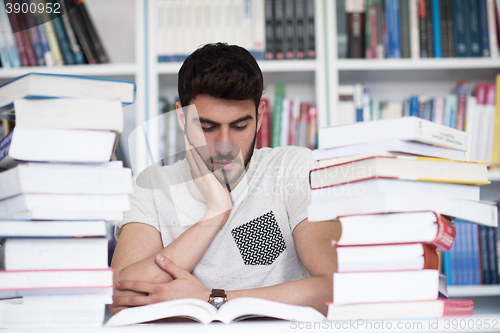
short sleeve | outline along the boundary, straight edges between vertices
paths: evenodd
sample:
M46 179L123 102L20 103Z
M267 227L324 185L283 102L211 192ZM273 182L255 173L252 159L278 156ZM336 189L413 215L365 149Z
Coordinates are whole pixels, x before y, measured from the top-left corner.
M309 173L314 164L311 150L300 147L294 147L290 149L284 157L285 174L283 188L285 189L284 194L285 195L284 199L289 219L290 226L292 230L302 221L308 217L308 207L310 203L311 190L309 184Z
M132 222L138 222L147 224L155 228L160 232L160 228L156 206L153 194L153 188L147 184L151 184L149 174L146 180L148 181L144 181L145 177L140 177L135 180L133 184L133 192L129 195L130 205L130 210L125 212L124 211L123 220L117 223L115 230L115 236L117 240L121 233L123 226Z

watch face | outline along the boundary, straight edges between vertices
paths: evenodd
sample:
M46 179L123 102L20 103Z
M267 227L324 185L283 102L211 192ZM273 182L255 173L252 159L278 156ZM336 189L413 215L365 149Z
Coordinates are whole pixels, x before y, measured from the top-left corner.
M218 309L223 303L224 305L224 298L220 297L214 297L211 302L211 304L217 308Z

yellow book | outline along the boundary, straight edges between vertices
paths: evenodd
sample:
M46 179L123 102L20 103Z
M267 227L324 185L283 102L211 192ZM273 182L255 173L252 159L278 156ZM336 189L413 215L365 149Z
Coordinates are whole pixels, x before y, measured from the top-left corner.
M494 132L492 151L492 159L491 168L498 168L500 164L500 73L496 77L496 86L495 109Z

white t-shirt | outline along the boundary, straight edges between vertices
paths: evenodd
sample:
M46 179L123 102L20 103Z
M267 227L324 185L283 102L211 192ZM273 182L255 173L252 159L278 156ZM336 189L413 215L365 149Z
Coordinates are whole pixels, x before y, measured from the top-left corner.
M313 163L311 151L307 148L289 147L255 149L247 173L240 182L231 192L233 206L230 216L192 272L208 289L219 288L229 290L235 290L262 287L305 278L310 276L298 257L292 233L294 228L307 217L307 208L310 202L309 172ZM169 166L151 166L139 176L134 184L134 192L130 195L131 210L124 214L124 220L118 223L116 233L117 239L125 223L140 222L153 226L160 232L165 247L203 216L207 209L206 202L194 182L186 159Z

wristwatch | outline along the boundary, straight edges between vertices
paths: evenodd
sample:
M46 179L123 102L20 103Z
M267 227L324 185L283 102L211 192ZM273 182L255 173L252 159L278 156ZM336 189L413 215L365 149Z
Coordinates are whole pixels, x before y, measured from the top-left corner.
M226 301L227 303L227 296L224 289L212 289L211 295L210 296L208 302L212 305L217 309L219 309Z

